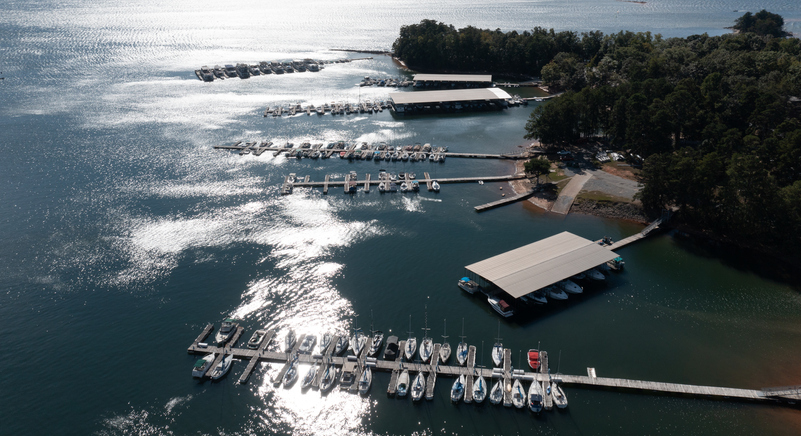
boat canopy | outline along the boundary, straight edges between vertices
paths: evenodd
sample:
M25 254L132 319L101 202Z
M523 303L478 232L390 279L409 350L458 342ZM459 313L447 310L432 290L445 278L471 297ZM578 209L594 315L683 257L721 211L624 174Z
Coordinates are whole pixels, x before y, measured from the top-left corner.
M197 360L194 366L195 369L199 369L204 367L207 361L203 359L198 359L200 360Z
M460 281L469 282L471 279L469 277L464 277L460 279L462 280Z

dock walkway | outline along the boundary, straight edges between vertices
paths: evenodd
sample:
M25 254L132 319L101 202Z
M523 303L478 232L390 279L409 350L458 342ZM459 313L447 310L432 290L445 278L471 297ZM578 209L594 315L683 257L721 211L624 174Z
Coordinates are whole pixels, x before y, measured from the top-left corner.
M537 193L539 189L534 188L524 193L509 197L504 198L499 200L481 205L475 207L476 212L481 212L503 206L508 204L526 199Z

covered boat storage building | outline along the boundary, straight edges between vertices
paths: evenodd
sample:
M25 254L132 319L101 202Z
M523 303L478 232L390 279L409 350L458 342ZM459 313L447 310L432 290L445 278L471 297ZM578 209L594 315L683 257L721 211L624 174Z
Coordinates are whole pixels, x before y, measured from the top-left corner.
M476 75L454 74L415 74L413 77L414 87L419 88L485 88L493 86L491 75Z
M398 113L417 113L433 111L462 110L499 110L507 106L506 100L512 97L506 92L497 88L480 88L476 89L441 90L435 91L395 92L389 94L392 109Z
M605 263L619 256L616 253L594 242L568 232L563 232L553 236L495 256L467 266L466 269L488 283L496 286L515 299Z

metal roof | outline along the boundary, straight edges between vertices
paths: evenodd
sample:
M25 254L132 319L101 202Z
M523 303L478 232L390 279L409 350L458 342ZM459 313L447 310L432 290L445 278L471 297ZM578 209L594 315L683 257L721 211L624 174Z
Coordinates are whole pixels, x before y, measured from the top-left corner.
M467 266L468 270L496 285L514 298L518 298L529 293L570 277L618 257L616 253L591 241L568 232L564 232Z
M480 88L476 89L443 90L431 91L395 92L388 94L395 104L410 104L473 101L508 99L512 97L506 92L497 88Z
M413 76L413 81L431 81L454 82L492 82L492 75L472 75L450 74L417 74Z

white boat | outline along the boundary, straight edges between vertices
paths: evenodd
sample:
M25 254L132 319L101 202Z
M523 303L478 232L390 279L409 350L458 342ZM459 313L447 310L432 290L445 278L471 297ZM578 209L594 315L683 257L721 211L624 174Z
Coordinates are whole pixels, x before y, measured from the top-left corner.
M532 412L541 412L543 405L543 395L541 387L539 382L535 380L531 384L528 391L528 406Z
M503 383L502 379L498 379L493 386L490 392L490 397L489 399L491 403L496 405L500 403L503 399Z
M381 349L383 342L384 336L382 331L373 331L372 343L368 355L372 357L376 356Z
M502 338L500 338L500 320L498 323L498 337L496 337L496 341L493 346L491 353L492 359L495 365L495 366L499 366L503 363L504 353L502 342Z
M372 372L369 366L365 366L361 376L358 383L358 387L360 394L365 394L369 391L372 381Z
M468 277L463 277L457 283L459 287L470 294L474 294L477 291L481 290L481 288L476 282L472 280Z
M550 298L554 300L567 300L568 298L567 294L562 290L555 286L551 286L547 288L546 289L548 298Z
M336 382L337 374L337 369L335 365L329 364L326 369L320 383L320 388L321 392L325 392L331 389Z
M296 355L291 362L284 376L283 381L284 387L287 388L291 387L293 383L297 380L298 372L298 359Z
M298 352L306 354L311 354L317 340L316 335L306 335L299 348Z
M326 332L323 336L322 341L320 345L321 350L321 353L325 351L330 345L332 341L333 337L333 336L330 332Z
M266 334L266 330L256 330L248 342L247 347L251 349L258 349L264 339Z
M417 342L415 337L409 337L406 341L404 348L404 355L407 361L412 361L417 347Z
M446 334L446 320L444 320L444 334L442 335L443 341L440 347L439 351L439 355L438 357L440 362L444 364L449 360L451 353L451 349L450 345L447 341L448 336Z
M452 386L451 393L451 402L457 403L461 400L464 394L465 382L465 377L462 373L457 380L456 380Z
M424 373L420 372L415 378L414 382L412 384L411 395L413 401L418 401L422 399L425 393L426 383L426 379Z
M517 408L523 408L526 403L526 394L522 384L518 378L514 382L512 389L512 401L513 405Z
M398 397L405 397L409 388L409 374L408 370L405 370L399 375L397 383L397 388L396 392Z
M234 319L228 318L223 321L220 330L216 334L215 339L218 346L222 346L229 341L236 331L239 325Z
M233 354L229 354L224 356L224 357L217 366L213 368L209 376L213 380L218 380L227 374L232 364L233 358Z
M472 396L473 400L477 403L481 403L486 397L487 393L487 389L486 382L483 376L479 376L473 381L473 391Z
M214 353L207 355L196 361L192 371L192 376L198 378L203 377L215 359L216 355Z
M435 180L433 181L432 182L432 190L435 192L439 192L440 190L440 184Z
M313 364L309 369L303 379L301 383L301 389L306 389L310 387L312 383L316 376L318 370L318 366Z
M410 190L408 185L406 182L402 182L400 186L400 191L403 192L407 192Z
M456 355L458 363L463 367L466 363L469 351L468 343L464 342L460 342L457 347L457 353Z
M429 337L424 337L419 348L419 355L423 363L428 363L432 357L433 349L433 339Z
M356 356L359 356L364 348L365 344L366 344L367 338L364 334L361 329L357 328L354 333L350 340L350 348Z
M568 279L557 282L557 286L566 292L574 294L579 294L583 292L583 290L580 286Z
M593 268L584 272L590 279L597 281L603 281L605 280L605 276L599 271L597 269Z
M564 392L561 387L555 381L551 385L551 395L553 399L554 404L559 408L567 408L567 398Z
M504 300L499 298L495 296L488 296L487 299L488 302L497 313L504 317L510 317L514 314L514 310Z
M293 348L295 344L297 339L295 333L293 329L290 329L285 338L285 352L290 352Z
M347 336L343 334L344 335L340 336L335 346L334 354L337 355L341 354L343 351L347 349L348 345L348 340Z

